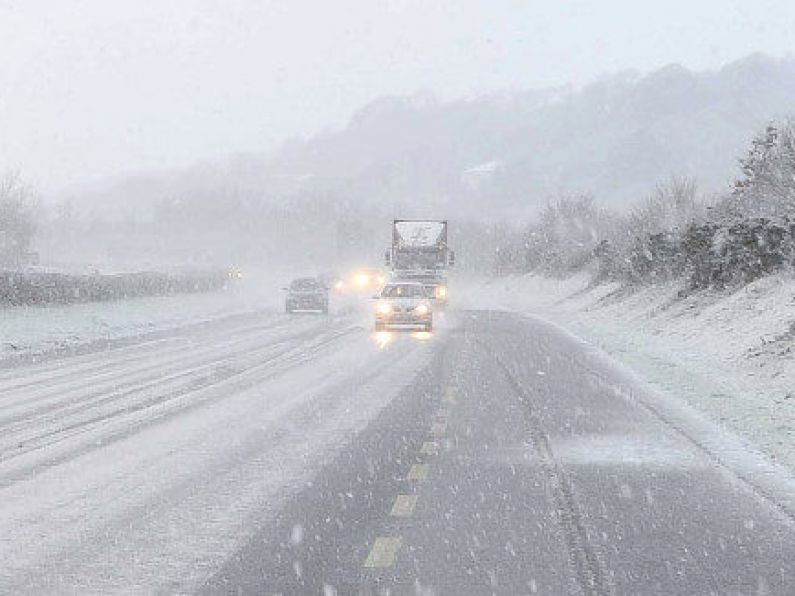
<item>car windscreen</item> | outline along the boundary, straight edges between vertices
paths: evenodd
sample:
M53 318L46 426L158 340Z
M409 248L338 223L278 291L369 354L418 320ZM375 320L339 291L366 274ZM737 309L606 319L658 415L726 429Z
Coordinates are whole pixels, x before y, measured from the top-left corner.
M426 297L426 292L424 286L417 284L396 284L386 286L382 292L382 297L389 298L411 298Z
M318 281L314 279L299 279L292 282L290 289L294 291L314 291L319 289L320 285Z

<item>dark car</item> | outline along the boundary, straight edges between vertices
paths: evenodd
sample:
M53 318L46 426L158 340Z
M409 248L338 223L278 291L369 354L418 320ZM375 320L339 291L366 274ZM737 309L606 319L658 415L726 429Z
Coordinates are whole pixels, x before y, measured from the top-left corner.
M299 278L292 281L287 291L285 306L286 313L301 312L317 312L328 313L328 290L325 284L315 278Z

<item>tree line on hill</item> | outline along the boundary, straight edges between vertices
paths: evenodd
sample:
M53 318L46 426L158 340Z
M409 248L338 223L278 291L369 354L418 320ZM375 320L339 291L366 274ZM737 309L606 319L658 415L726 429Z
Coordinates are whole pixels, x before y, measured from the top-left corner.
M498 268L561 276L585 269L592 271L595 282L613 281L628 285L657 283L684 277L687 289L738 287L768 274L795 266L795 123L788 121L780 124L771 123L753 139L747 153L739 162L740 172L729 193L711 200L699 196L695 182L687 178L673 178L657 186L651 195L624 214L604 209L589 195L565 196L549 203L536 221L502 248Z
M657 186L651 194L624 213L608 209L588 195L568 195L549 202L532 223L523 227L508 223L451 217L451 239L459 255L459 267L474 273L533 272L561 277L582 270L592 271L595 282L612 281L628 285L648 284L683 278L687 289L736 287L763 276L792 266L795 258L795 123L787 121L768 125L753 138L730 190L719 197L704 198L690 177L671 178ZM87 213L76 213L65 204L45 214L36 206L35 195L16 173L0 177L0 269L13 270L32 261L36 227L40 230L35 248L48 245L50 254L75 254L89 263L94 256L123 262L132 258L204 268L258 262L271 266L292 260L302 266L320 270L345 262L371 258L366 264L378 265L388 238L388 221L400 213L365 205L339 191L316 192L277 201L265 200L258 190L235 187L233 182L183 196L162 197L147 218L133 217L110 220Z

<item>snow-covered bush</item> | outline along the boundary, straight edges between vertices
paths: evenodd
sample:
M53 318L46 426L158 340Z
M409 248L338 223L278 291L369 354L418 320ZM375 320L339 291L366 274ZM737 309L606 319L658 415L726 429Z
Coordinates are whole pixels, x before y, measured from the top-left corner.
M795 126L790 122L782 126L770 125L753 139L747 156L740 160L741 178L736 181L731 193L707 211L698 199L695 184L685 179L674 179L658 188L650 198L629 213L614 236L604 240L595 252L600 279L618 280L627 283L649 283L686 275L689 289L737 287L792 265L795 258Z
M742 285L786 267L792 267L795 256L795 128L791 121L783 125L770 124L753 139L747 155L740 160L741 177L735 182L732 192L712 209L706 221L692 224L687 229L683 244L691 288L717 287L721 288Z
M694 224L687 229L683 245L689 270L689 286L694 289L709 287L722 288L743 285L788 266L792 266L795 253L795 223L790 223L786 217L780 221L772 221L766 218L753 218L727 223L708 222L698 225Z
M658 282L681 275L684 271L684 255L682 249L682 236L688 224L701 217L703 210L702 203L698 198L695 183L687 178L673 178L659 185L651 195L623 217L616 216L610 235L602 240L594 252L596 263L596 281L610 280L633 284Z
M791 120L783 125L770 124L752 140L751 146L746 157L740 160L742 176L735 182L732 194L726 201L723 210L726 215L734 219L742 219L752 217L761 217L781 221L785 218L795 222L795 124Z

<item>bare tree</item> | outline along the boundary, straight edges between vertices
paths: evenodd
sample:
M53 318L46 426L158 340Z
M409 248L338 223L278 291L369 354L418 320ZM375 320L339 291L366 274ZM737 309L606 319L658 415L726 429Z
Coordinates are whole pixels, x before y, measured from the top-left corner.
M566 275L585 266L592 259L593 251L612 224L613 215L598 207L589 195L576 195L574 196L563 196L549 203L542 212L538 222L529 228L525 241L526 265L529 270L543 271L555 275Z
M632 236L644 236L666 232L680 232L688 224L703 213L703 203L699 199L695 181L686 177L678 177L674 176L665 182L658 184L653 193L630 212L627 225L629 232Z
M33 211L34 207L34 194L31 188L24 183L18 173L12 172L0 177L0 266L9 267L19 266L30 260L30 247L35 228Z

